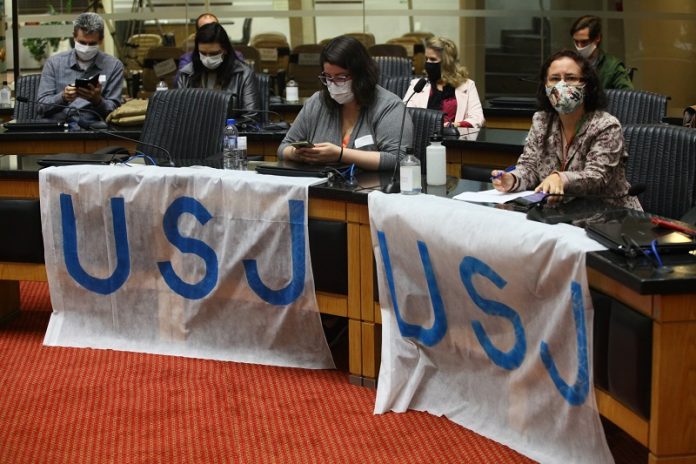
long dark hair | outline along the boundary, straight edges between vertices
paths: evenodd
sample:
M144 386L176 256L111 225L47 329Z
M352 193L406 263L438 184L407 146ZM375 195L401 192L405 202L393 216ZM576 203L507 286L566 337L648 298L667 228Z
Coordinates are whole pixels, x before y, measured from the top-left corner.
M322 70L325 62L346 69L352 77L351 84L355 100L359 106L369 106L374 100L379 77L378 67L361 42L352 37L343 35L333 39L323 49L320 56L320 63ZM322 92L325 102L332 107L338 105L331 97L327 86L323 86Z
M572 59L577 63L581 70L583 80L585 84L584 89L585 96L583 105L584 109L587 113L602 109L606 107L606 97L596 72L594 68L589 61L582 56L575 50L563 49L551 55L545 62L540 69L539 80L537 91L537 101L540 108L544 111L550 113L556 113L546 94L546 83L548 71L551 64L555 61L565 57Z
M199 53L199 43L219 43L221 47L225 52L223 62L219 67L215 70L221 83L223 89L230 83L234 66L237 57L229 38L224 28L219 23L211 23L203 26L196 33L194 49L192 55L193 71L190 87L201 87L201 80L203 75L209 71L201 61Z

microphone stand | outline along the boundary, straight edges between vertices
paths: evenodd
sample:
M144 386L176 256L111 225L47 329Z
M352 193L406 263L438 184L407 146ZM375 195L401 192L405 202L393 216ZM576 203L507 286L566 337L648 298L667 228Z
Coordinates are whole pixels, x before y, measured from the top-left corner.
M408 103L415 94L421 92L427 83L427 78L422 78L415 84L413 93L409 97L404 104L404 110L402 116L401 127L399 141L397 148L397 158L391 178L389 183L383 188L382 192L389 194L400 192L400 181L396 180L397 171L398 171L401 159L401 148L406 114L408 110L407 105Z

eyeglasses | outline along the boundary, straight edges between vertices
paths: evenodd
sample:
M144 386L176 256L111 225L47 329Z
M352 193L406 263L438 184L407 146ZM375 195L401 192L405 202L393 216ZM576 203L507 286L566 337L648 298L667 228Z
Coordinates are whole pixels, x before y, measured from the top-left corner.
M562 80L566 82L567 85L576 86L584 84L584 79L582 77L573 75L559 76L561 75L552 75L547 78L547 83L551 85L555 85Z
M342 85L353 78L349 75L343 75L331 76L322 72L318 77L323 84L328 86L328 83L331 82L338 85Z

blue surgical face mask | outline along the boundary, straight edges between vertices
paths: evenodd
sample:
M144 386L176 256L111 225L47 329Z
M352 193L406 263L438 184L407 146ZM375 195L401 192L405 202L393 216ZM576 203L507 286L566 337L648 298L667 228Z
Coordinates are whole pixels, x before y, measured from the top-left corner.
M546 94L551 104L558 113L565 114L569 114L576 110L579 106L583 104L585 95L584 90L584 85L569 85L563 79L554 85L546 86Z

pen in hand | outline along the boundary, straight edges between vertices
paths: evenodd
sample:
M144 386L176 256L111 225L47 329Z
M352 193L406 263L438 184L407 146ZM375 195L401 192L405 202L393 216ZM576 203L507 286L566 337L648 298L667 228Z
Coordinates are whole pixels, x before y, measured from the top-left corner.
M499 179L505 173L513 171L517 168L516 167L515 165L511 166L510 166L501 171L499 171L496 175L491 177L491 181L497 179Z

